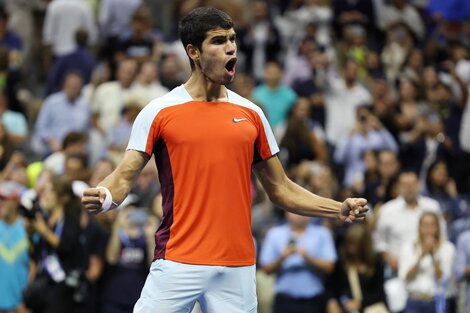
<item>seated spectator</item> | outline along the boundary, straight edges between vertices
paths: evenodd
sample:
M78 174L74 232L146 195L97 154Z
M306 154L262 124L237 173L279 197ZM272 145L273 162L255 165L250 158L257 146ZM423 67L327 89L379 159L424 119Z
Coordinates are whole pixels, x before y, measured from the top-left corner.
M161 96L170 91L160 83L158 76L157 66L156 62L149 61L142 64L140 68L140 71L133 86L133 89L136 95L138 95L142 100L140 104L141 108L146 105L152 100Z
M132 87L137 71L137 61L130 59L125 59L118 64L116 81L106 82L99 85L96 90L94 100L92 104L93 120L94 126L98 128L105 135L109 128L114 125L119 121L122 109L127 100L134 97Z
M327 163L328 158L328 154L324 139L324 133L320 125L309 118L309 110L310 106L308 98L299 98L292 109L291 115L287 123L285 132L280 143L280 148L285 148L288 154L287 163L287 169L298 164L303 160L315 160Z
M9 55L11 60L15 59L19 62L21 59L22 43L20 38L14 33L7 28L8 18L7 14L2 7L0 10L0 47L5 47L9 51Z
M371 237L366 224L356 224L351 226L347 229L345 237L339 249L339 258L336 264L334 273L332 276L334 287L337 291L337 298L346 313L363 312L373 306L381 306L386 308L386 301L384 287L384 262L380 254L374 253Z
M419 218L418 238L405 244L401 251L399 259L399 277L405 281L406 288L408 292L408 298L405 310L405 313L424 313L447 312L455 312L456 305L455 298L456 297L452 267L455 260L455 249L454 245L443 237L440 231L440 218L436 213L430 212L426 212ZM440 307L446 308L443 310L439 310Z
M88 34L85 29L78 29L75 35L76 47L74 51L56 58L55 59L49 72L46 90L46 96L59 91L60 91L64 76L69 72L74 71L81 74L81 76L85 85L90 82L92 72L96 64L96 61L93 55L87 50Z
M81 94L82 84L83 81L79 73L71 72L64 77L64 85L62 91L51 95L46 98L40 109L38 117L35 126L33 142L33 150L42 156L46 156L61 149L62 142L67 134L72 131L87 133L91 124L91 117L89 105L85 100Z
M156 61L159 59L158 54L159 45L151 32L151 12L146 6L139 6L134 12L132 16L130 25L131 27L130 32L121 38L115 58L118 63L125 59L131 59L137 61L139 66L145 62L150 61Z
M374 233L374 241L375 249L382 254L387 265L393 274L398 273L398 261L401 249L408 242L415 242L418 237L418 228L420 216L427 212L432 212L440 216L440 224L442 237L447 238L446 231L446 226L441 214L438 202L430 198L424 197L419 194L420 190L420 184L416 173L408 171L404 171L400 174L398 183L399 193L399 197L389 201L382 205L379 212Z
M275 227L269 230L261 247L260 262L262 269L268 273L276 273L274 313L289 312L293 313L314 312L325 312L326 305L325 288L325 276L333 271L336 258L336 252L332 236L326 228L312 224L310 218L286 212L287 224Z
M394 152L398 152L398 146L391 134L387 131L377 118L370 112L370 107L366 106L359 106L356 112L356 125L349 135L340 138L339 142L334 152L334 161L345 166L345 173L343 185L349 188L356 182L363 180L364 168L364 163L363 156L365 152L370 150L374 151L389 150Z
M128 142L131 132L133 123L137 116L143 106L141 100L137 99L129 99L125 104L122 110L122 117L120 121L116 124L109 128L106 136L107 152L107 157L116 164L120 160L127 146Z
M65 163L68 156L74 154L87 152L86 146L87 142L87 138L85 134L80 132L71 132L66 135L63 141L61 150L55 152L47 157L43 162L43 169L51 171L55 175L63 175L65 171Z

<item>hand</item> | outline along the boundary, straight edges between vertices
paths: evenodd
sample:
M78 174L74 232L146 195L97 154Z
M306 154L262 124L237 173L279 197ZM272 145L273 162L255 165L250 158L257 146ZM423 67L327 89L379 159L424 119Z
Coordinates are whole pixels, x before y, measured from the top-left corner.
M89 212L96 215L97 214L103 211L103 210L102 206L105 200L106 196L106 195L105 191L100 188L87 188L84 192L81 201L83 205L88 211Z
M452 179L450 177L445 186L445 189L448 195L454 198L457 197L458 193L455 181Z
M361 305L360 302L354 299L350 299L352 300L348 300L344 305L345 308L347 312L358 312L360 308Z
M288 244L284 249L282 253L282 257L285 258L286 258L296 252L297 252L297 249L295 245L293 244Z
M367 200L363 198L348 198L341 204L340 219L344 222L351 223L357 221L363 221L369 208L368 208L367 204Z
M36 232L42 236L44 236L49 230L49 228L46 223L43 217L40 213L36 213L35 218L32 223L33 227L33 228Z
M423 256L427 254L428 254L432 255L434 251L436 244L437 243L435 238L432 236L425 236L422 241L422 254Z

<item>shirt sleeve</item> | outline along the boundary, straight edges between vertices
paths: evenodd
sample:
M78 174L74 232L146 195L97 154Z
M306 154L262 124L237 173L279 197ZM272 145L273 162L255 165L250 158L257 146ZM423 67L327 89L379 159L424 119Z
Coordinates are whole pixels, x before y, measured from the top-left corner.
M466 249L467 243L469 241L465 240L469 236L465 235L460 235L457 241L457 245L455 263L454 267L456 278L458 281L462 281L465 277L465 270L468 264L470 263L467 257Z
M155 111L153 106L148 105L140 112L135 121L133 125L128 145L126 150L134 150L146 153L147 155L151 156L154 150L154 146L160 137L160 125L158 117L158 111Z
M261 109L257 110L259 119L258 122L259 123L258 127L259 131L258 136L255 143L255 152L254 163L257 163L259 161L265 160L278 153L279 149L278 145L276 141L272 130L265 115L264 114Z

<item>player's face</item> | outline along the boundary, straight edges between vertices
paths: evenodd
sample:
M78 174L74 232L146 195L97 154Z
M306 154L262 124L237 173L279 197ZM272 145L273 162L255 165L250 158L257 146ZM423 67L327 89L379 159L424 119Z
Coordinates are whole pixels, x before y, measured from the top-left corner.
M234 79L236 62L237 60L236 56L237 48L235 40L235 32L233 28L227 30L220 28L208 32L204 41L203 41L199 63L202 73L211 81L218 84L223 85L230 83Z

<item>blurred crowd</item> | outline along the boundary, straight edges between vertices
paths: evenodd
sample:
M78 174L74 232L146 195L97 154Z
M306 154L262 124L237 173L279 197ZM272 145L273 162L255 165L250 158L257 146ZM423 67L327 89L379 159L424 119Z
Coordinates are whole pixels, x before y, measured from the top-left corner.
M65 312L130 313L143 285L153 256L154 235L162 216L160 187L155 162L151 160L118 210L91 217L80 205L80 196L86 186L95 186L112 171L124 152L135 117L146 104L184 82L191 74L188 60L177 34L177 21L194 7L205 5L216 6L232 15L237 33L237 75L230 88L263 108L281 149L279 156L290 178L312 192L341 201L348 197L364 197L369 201L370 213L365 224L341 225L338 221L307 218L287 213L271 204L256 178L252 179L253 233L258 253L258 281L259 313L343 312L470 312L470 252L470 1L464 0L0 0L0 312L61 313Z

